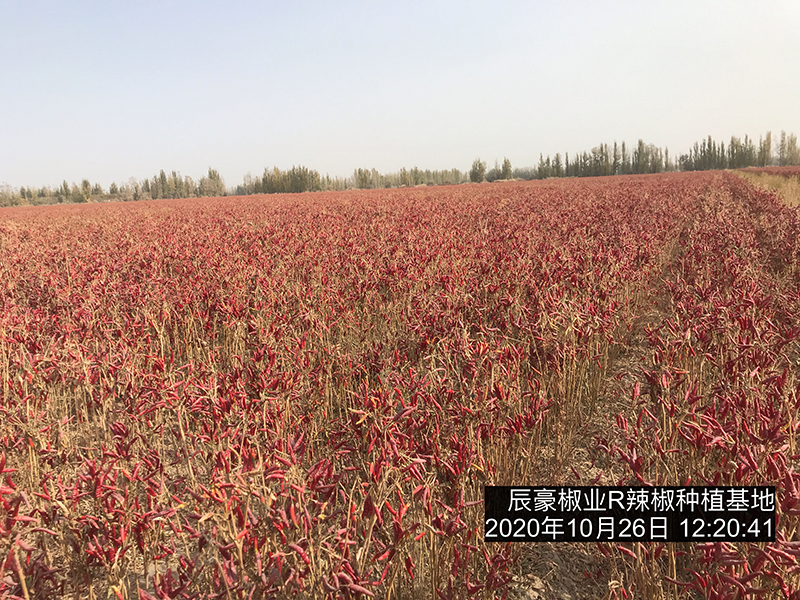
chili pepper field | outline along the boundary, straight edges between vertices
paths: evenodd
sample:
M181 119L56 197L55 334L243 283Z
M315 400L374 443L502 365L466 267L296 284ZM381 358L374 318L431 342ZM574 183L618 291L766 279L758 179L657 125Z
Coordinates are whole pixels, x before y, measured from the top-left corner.
M776 487L776 542L594 544L600 572L584 576L608 598L799 598L800 590L800 211L731 172L705 172L373 190L0 209L0 599L31 598L510 598L527 544L484 542L483 485L768 485Z

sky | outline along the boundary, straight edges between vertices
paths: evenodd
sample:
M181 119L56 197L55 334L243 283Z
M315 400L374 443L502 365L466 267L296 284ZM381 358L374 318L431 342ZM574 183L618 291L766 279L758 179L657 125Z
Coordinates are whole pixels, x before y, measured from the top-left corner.
M727 143L729 137L800 131L800 4L797 0L727 1L685 0L485 1L310 1L102 0L0 0L0 182L14 187L51 185L88 179L103 186L151 177L162 169L199 179L213 166L231 187L241 183L245 174L261 175L265 168L304 165L325 175L348 177L359 167L394 173L404 167L468 170L475 157L490 164L508 157L514 167L535 166L540 154L585 152L601 143L645 141L667 149L676 156L707 135Z

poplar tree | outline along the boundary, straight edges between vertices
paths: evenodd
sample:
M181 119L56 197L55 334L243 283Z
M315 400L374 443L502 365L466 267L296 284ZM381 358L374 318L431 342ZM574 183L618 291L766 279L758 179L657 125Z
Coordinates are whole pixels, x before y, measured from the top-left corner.
M769 166L772 161L772 147L771 132L767 132L765 136L759 140L758 162L758 166L762 167Z
M480 158L476 158L473 162L469 173L470 181L476 183L480 183L484 181L486 173L486 163L480 160ZM405 170L401 171L401 176Z
M781 135L779 145L778 157L779 161L779 166L785 166L787 163L786 159L787 157L787 147L786 132L781 130Z
M796 135L791 134L787 136L786 147L786 161L787 165L800 165L800 148L798 148L797 139Z
M502 169L502 179L512 179L512 168L510 160L508 158L504 158Z

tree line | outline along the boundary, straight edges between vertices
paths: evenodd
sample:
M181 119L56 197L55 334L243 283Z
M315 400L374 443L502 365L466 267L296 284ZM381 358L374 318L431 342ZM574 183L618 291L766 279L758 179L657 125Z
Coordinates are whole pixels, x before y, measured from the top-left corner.
M138 180L131 178L128 182L119 184L112 182L107 191L98 183L93 184L87 179L83 179L80 185L63 181L61 185L54 187L22 187L16 190L7 186L0 186L0 206L98 202L150 200L164 198L184 198L226 195L226 187L218 171L210 168L207 175L202 177L196 183L190 176L183 177L174 170L169 175L163 170L151 179Z
M761 137L757 145L746 135L743 140L733 136L726 149L724 142L718 143L709 136L700 143L696 142L687 154L681 156L680 161L681 170L699 170L754 167L800 165L800 149L798 145L796 136L782 131L776 151L773 151L771 131Z
M242 183L229 189L217 170L209 168L208 173L196 181L173 170L168 174L163 170L151 178L138 181L134 178L120 184L112 182L107 191L99 184L83 179L80 184L63 182L57 187L22 187L15 189L7 185L0 186L0 206L142 200L231 195L240 195L405 187L519 179L525 180L564 177L580 177L656 173L679 170L684 171L794 165L800 165L800 149L795 135L782 131L777 144L773 145L772 132L760 137L757 143L746 135L742 138L731 137L727 145L708 136L674 159L667 148L659 148L640 139L634 147L628 147L625 142L602 143L588 151L572 154L540 155L537 165L513 169L508 157L487 171L486 163L477 158L467 173L458 169L442 170L425 170L415 167L385 174L373 168L357 168L349 178L322 176L318 171L302 166L294 166L286 171L275 167L265 170L261 176L246 175Z
M800 149L795 135L782 132L777 148L773 147L771 131L760 138L757 144L746 135L743 139L733 136L727 146L708 137L694 144L687 153L673 160L667 148L661 149L640 139L635 147L629 148L625 143L601 144L587 151L572 155L558 153L553 157L540 155L537 166L513 169L506 158L501 168L496 162L494 169L486 171L486 164L479 159L475 160L469 173L470 181L477 182L512 178L525 180L558 177L580 177L655 173L679 170L684 171L719 169L735 169L753 167L800 165Z
M322 176L316 171L302 166L294 166L289 170L283 171L276 167L266 169L261 177L254 177L250 174L245 175L243 183L232 190L233 195L242 195L272 193L286 193L316 191L327 191L351 189L370 189L404 187L423 185L442 185L468 182L468 176L457 169L436 171L424 170L414 167L410 169L403 168L397 173L382 174L376 169L356 168L350 178Z

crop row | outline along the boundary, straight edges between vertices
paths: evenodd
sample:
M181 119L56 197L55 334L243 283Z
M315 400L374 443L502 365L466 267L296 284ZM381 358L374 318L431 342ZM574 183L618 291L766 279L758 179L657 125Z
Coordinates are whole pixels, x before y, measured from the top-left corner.
M777 542L773 544L704 544L680 549L671 547L660 562L639 562L635 577L648 598L664 595L664 582L672 582L710 598L738 598L750 594L796 596L800 536L798 516L800 475L795 471L800 454L797 443L800 402L800 318L800 213L781 204L774 195L757 190L732 174L726 174L720 184L704 195L700 213L683 229L663 281L660 319L645 327L646 341L642 348L646 362L632 391L629 416L618 416L614 435L597 440L599 452L613 455L625 469L619 479L647 484L744 485L776 485L778 510ZM676 564L693 564L691 576L680 580L676 575ZM663 553L664 549L638 547L639 558Z

